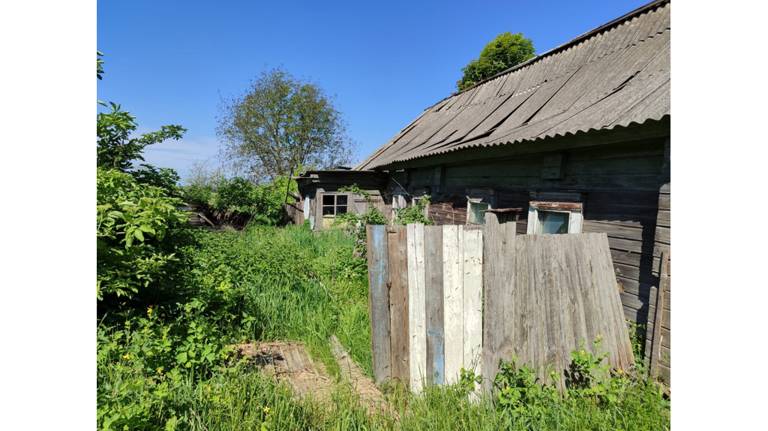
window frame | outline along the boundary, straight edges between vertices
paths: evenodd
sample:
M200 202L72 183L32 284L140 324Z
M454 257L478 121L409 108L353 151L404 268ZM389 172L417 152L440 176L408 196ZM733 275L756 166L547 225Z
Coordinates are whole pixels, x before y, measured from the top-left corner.
M545 212L564 213L568 214L568 229L566 234L581 233L583 226L583 202L540 201L530 201L529 206L526 234L541 234L541 224L539 220L539 212Z
M321 197L320 204L321 208L320 212L323 218L336 218L339 214L350 213L350 194L344 193L324 192ZM342 196L346 198L346 203L342 205L338 204L338 197ZM329 197L333 197L333 204L326 204L325 200L327 196ZM342 206L346 208L343 213L338 213L338 207ZM333 208L333 213L326 214L325 211L326 208Z
M467 214L465 224L468 225L484 225L485 221L484 214L479 221L470 222L471 215L474 214L472 207L473 204L482 204L487 206L483 212L488 210L493 209L493 205L490 199L479 198L475 198L467 197Z

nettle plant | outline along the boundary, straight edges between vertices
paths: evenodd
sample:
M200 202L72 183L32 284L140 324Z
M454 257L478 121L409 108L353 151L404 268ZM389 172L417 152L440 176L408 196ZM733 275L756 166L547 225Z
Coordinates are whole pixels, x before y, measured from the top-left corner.
M406 225L416 223L430 225L433 223L426 214L426 209L430 202L430 196L425 196L415 199L413 205L395 210L395 224Z
M341 226L350 234L355 238L355 252L361 256L365 256L366 248L366 225L373 224L387 224L388 222L385 216L374 204L370 193L360 188L356 183L352 185L340 188L339 191L356 194L362 196L365 200L367 204L367 210L361 214L349 212L337 216L334 225Z

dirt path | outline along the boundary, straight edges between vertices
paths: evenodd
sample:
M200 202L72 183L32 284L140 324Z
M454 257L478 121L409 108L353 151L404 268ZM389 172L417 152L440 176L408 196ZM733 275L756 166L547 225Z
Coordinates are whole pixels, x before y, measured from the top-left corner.
M261 371L289 385L297 397L302 398L310 397L321 402L329 401L336 384L335 379L329 375L324 365L320 362L313 361L302 342L276 341L272 342L250 343L237 345L236 348L240 355L251 358ZM354 361L336 337L332 336L330 340L331 349L341 371L342 384L349 385L370 414L385 412L391 415L395 413L375 384Z

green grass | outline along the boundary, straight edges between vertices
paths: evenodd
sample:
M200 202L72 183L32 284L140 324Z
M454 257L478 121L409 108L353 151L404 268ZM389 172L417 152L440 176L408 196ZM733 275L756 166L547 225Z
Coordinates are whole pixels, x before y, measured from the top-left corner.
M277 228L254 227L242 232L195 232L196 241L180 253L182 269L170 294L153 296L162 300L129 303L106 312L98 326L98 423L100 429L187 429L199 430L270 429L388 429L433 430L457 429L486 430L570 429L575 430L657 430L669 428L669 405L656 386L641 379L616 378L588 390L571 390L563 396L532 383L513 388L503 396L469 401L462 386L428 388L421 396L415 396L393 386L385 392L399 416L368 416L349 389L340 384L329 406L293 399L289 391L246 364L234 362L226 346L240 342L263 340L297 340L305 342L314 357L324 362L331 373L339 373L327 340L334 333L367 374L371 374L370 331L367 302L367 278L365 261L353 257L354 240L338 231L315 233L300 227ZM528 397L525 403L515 402L520 393Z

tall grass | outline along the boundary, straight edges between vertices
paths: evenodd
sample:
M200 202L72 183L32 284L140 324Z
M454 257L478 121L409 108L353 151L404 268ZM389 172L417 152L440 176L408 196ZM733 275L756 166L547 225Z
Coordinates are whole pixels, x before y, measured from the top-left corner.
M396 414L368 415L349 388L340 383L329 404L292 398L289 390L257 372L252 366L233 360L226 347L235 343L262 340L296 340L305 342L314 357L324 362L331 373L339 373L327 340L335 333L366 373L371 374L370 334L367 301L366 261L353 257L354 240L338 231L315 233L301 227L276 228L255 226L242 232L198 232L196 244L185 249L180 257L186 269L178 281L176 295L158 304L144 304L111 312L98 324L98 424L101 429L283 430L321 429L494 430L566 429L579 430L656 430L669 428L669 405L655 386L641 379L613 379L608 387L610 398L596 391L574 391L561 395L538 388L534 392L543 395L526 404L514 403L515 393L532 390L524 387L470 401L463 386L429 387L418 397L395 385L385 390Z

